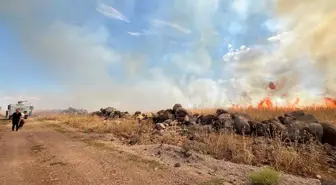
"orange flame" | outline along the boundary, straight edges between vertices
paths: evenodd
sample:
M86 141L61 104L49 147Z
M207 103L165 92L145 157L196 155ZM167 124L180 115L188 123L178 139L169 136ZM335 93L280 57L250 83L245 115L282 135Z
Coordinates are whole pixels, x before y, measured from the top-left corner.
M282 109L289 110L296 109L299 107L300 99L299 97L296 98L294 102L289 101L288 100L286 105L278 105L277 102L273 102L271 98L273 93L283 88L284 87L285 79L280 79L279 81L275 82L269 82L266 87L266 90L270 90L268 97L265 98L260 101L256 107L255 107L251 105L246 106L238 105L232 105L232 109L234 110L245 109ZM324 100L324 105L322 100L320 104L315 104L308 106L311 108L315 108L313 109L320 108L335 108L336 110L336 99L325 97ZM287 97L287 96L288 95L285 93L281 94L282 99L283 98Z
M260 101L256 107L255 107L251 105L246 106L236 105L232 105L232 109L238 111L236 110L243 109L276 109L293 110L298 108L300 102L300 98L296 98L294 102L287 101L287 105L285 105L281 106L274 102L272 100L270 97L266 97ZM325 97L324 100L324 106L322 102L322 104L314 104L308 107L315 108L336 108L336 99Z
M269 108L273 108L273 104L271 98L267 97L268 98L265 98L262 100L261 101L258 105L259 110L260 109L267 108L271 109Z
M328 98L330 97L326 97L324 98L325 104L326 106L330 108L336 108L336 99Z

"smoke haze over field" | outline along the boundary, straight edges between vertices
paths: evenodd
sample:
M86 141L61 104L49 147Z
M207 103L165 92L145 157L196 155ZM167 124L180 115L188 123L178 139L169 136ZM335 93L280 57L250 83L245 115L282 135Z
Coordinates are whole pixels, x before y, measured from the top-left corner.
M336 21L336 2L332 0L295 0L259 1L256 5L248 0L237 0L232 3L225 0L175 0L158 3L148 0L141 4L134 0L84 1L46 1L0 0L0 21L17 37L30 58L30 62L38 64L48 75L48 85L32 90L28 87L23 90L9 90L3 89L0 93L3 97L0 101L2 105L16 102L18 98L27 99L40 108L66 108L70 106L92 110L96 110L102 107L111 106L129 110L152 110L170 107L176 102L186 105L198 104L203 107L224 106L232 104L256 104L270 93L265 88L269 81L281 81L283 88L273 93L274 98L280 102L292 101L297 97L301 97L303 105L321 101L328 89L328 96L336 97L334 85L336 81L334 60L336 52L332 45L335 41L336 26L332 23ZM279 99L282 94L287 94L283 101Z

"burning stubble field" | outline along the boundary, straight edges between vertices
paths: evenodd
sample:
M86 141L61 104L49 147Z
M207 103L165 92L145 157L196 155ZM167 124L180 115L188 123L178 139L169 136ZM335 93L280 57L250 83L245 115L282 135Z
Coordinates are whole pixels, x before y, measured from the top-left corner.
M73 127L85 133L107 133L112 134L126 145L137 145L166 144L179 146L187 158L191 151L205 154L217 159L256 166L270 166L282 172L305 177L321 178L325 180L336 180L336 108L325 106L306 107L301 109L289 108L261 108L241 108L237 107L227 110L214 108L208 109L186 110L176 103L172 109L162 110L156 113L145 113L137 112L131 115L127 112L122 112L110 107L101 110L90 114L86 113L77 114L75 109L56 114L40 114L38 120L49 121Z

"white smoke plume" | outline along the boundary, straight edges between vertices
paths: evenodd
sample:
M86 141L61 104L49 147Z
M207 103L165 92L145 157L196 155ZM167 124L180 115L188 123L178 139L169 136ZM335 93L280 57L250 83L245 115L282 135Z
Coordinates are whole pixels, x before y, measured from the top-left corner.
M238 50L230 52L223 57L224 61L233 63L226 65L231 65L234 70L239 77L245 79L246 86L250 86L248 94L251 99L255 100L259 100L268 95L274 99L284 98L283 104L289 101L293 102L296 98L300 98L302 105L310 105L314 103L323 103L323 98L327 96L332 98L336 98L336 76L334 72L336 67L335 56L336 51L333 46L336 40L334 21L336 21L336 2L332 0L328 0L316 1L312 0L302 1L277 0L274 5L275 10L273 18L279 21L277 28L279 30L278 34L267 39L273 46L269 50L257 48L242 48ZM265 94L265 84L271 81L274 82L279 82L281 89ZM284 93L287 96L283 97Z
M323 88L324 93L328 89L336 90L335 81L336 83L336 76L334 72L336 68L336 48L333 46L336 40L336 26L334 23L336 20L336 2L332 0L327 0L315 1L311 0L303 1L295 0L297 1L279 0L277 2L276 15L284 18L288 22L287 27L295 38L291 43L287 44L283 51L283 55L290 59L295 59L300 58L304 53L309 57L311 61L307 61L307 63L312 62L314 67L318 69L318 77L324 81ZM336 94L332 95L336 97Z
M18 0L1 0L1 14L5 15L8 20L8 24L10 27L21 40L31 55L41 63L56 80L56 84L60 84L63 88L63 92L54 92L44 93L28 91L24 92L11 92L5 91L1 93L5 96L9 95L15 98L29 99L29 96L39 96L39 100L30 99L37 107L44 108L65 108L69 106L86 108L90 110L96 110L102 107L109 106L115 106L121 109L134 110L148 110L171 107L174 103L179 102L185 105L189 105L191 103L189 99L181 89L178 84L178 76L168 76L162 73L162 69L158 69L154 67L147 69L141 68L147 61L146 53L121 53L115 51L107 45L107 40L112 39L104 27L101 27L93 32L85 28L70 24L60 20L53 21L49 23L42 22L38 13L51 10L53 3L50 1L35 0L30 2ZM116 65L122 65L131 79L137 78L137 83L133 84L125 84L118 79L114 79L110 77L108 69L112 68ZM206 51L199 55L202 59L209 56ZM202 11L205 19L207 16L205 10L199 7L197 11ZM203 45L195 48L195 51L204 50ZM8 99L2 101L3 106L9 103ZM200 97L206 104L208 100L204 99L210 97ZM199 24L206 23L206 19ZM186 4L193 5L191 1ZM200 24L198 28L204 28ZM205 34L205 30L200 30ZM189 6L191 10L194 7Z

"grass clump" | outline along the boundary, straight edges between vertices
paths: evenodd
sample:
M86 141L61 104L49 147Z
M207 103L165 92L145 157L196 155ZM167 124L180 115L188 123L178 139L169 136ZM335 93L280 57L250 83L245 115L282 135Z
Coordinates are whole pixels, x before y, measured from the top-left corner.
M272 168L270 167L264 167L262 170L254 171L250 173L249 178L250 182L254 185L278 185L280 181L280 173Z
M216 178L217 179L212 179L212 180L201 183L200 185L225 185L226 181L224 179Z

